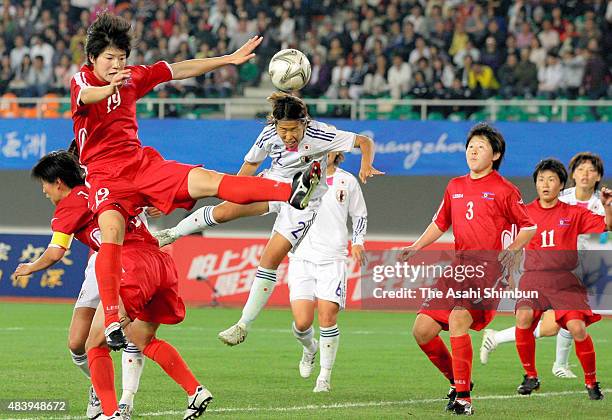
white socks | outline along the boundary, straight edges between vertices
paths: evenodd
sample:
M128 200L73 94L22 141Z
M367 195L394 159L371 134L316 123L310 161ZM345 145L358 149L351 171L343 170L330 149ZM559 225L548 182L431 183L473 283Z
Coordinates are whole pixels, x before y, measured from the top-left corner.
M254 280L249 293L248 299L243 309L239 323L245 324L248 328L252 322L256 319L265 306L276 285L276 270L269 269L258 267Z
M320 362L321 370L317 380L324 380L329 382L331 377L331 373L335 360L339 343L339 330L337 325L329 327L320 327L320 338L319 343L320 353Z
M87 353L80 355L78 355L70 351L71 356L74 363L83 373L89 380L90 378L90 371L88 366L88 362Z
M204 206L193 213L189 216L178 223L179 224L172 229L174 234L179 237L203 231L207 227L211 227L218 224L214 218L213 215L214 206Z
M133 408L133 399L139 387L139 382L143 371L145 358L135 345L131 343L122 351L122 384L123 392L119 404L126 404Z
M510 327L500 331L495 332L494 336L495 340L498 345L503 343L510 342L515 342L515 327ZM541 321L539 321L533 333L535 338L540 338L540 333Z
M299 331L296 327L294 322L292 326L293 333L296 338L303 346L309 353L315 353L317 349L315 345L314 336L314 331L311 325L306 331Z
M556 359L554 365L562 367L568 366L570 352L573 341L573 337L569 331L565 329L561 328L557 334L556 343Z

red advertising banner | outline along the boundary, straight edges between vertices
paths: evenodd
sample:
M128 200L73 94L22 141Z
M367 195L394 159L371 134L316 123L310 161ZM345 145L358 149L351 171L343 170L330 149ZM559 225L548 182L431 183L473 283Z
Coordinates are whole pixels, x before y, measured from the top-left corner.
M180 293L185 302L192 305L243 305L247 298L261 256L268 238L215 238L188 236L181 239L164 249L175 259L179 277ZM360 268L352 260L348 258L347 308L361 308ZM277 285L269 301L269 305L289 306L289 295L287 274L288 260L286 258L277 270ZM406 247L411 242L395 241L367 241L366 250L388 250ZM439 243L433 249L448 249L453 245L448 243Z

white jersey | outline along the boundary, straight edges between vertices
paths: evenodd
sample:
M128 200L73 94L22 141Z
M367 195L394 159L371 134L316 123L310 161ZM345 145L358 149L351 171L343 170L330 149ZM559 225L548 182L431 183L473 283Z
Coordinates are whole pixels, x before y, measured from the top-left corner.
M327 163L327 152L348 152L354 147L356 133L339 130L332 126L316 121L309 121L306 127L303 139L298 144L297 150L287 150L283 142L277 133L275 125L267 125L258 136L255 143L243 159L250 163L260 163L268 157L272 159L271 167L264 172L266 177L290 183L296 173L305 171L314 160L320 161L322 173L325 174ZM312 200L322 197L327 189L327 185L322 182L313 193Z
M367 227L367 209L359 183L353 175L341 169L337 169L333 175L327 178L329 189L323 197L317 216L308 232L295 252L290 256L317 263L322 263L337 260L345 260L348 254L348 237L347 220L349 215L351 216L353 233L352 238L353 245L363 245Z
M605 216L605 210L603 204L601 203L599 191L596 191L586 203L586 208L596 214L603 216ZM559 201L572 205L580 205L584 206L584 202L579 202L576 197L575 187L564 189L559 196ZM588 234L578 236L578 245L577 243L578 250L587 250L591 248L589 239L596 236L603 235L607 235L607 231L606 233L592 235Z

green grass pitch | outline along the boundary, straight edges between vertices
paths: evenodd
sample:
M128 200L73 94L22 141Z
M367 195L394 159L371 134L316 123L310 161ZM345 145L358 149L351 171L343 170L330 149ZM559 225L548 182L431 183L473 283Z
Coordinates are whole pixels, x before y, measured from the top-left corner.
M402 313L354 311L342 313L339 322L341 334L340 347L332 379L332 393L315 395L312 391L317 371L308 379L299 378L297 366L302 350L290 332L291 316L288 310L268 309L261 315L245 343L233 348L222 345L216 338L217 332L231 325L239 316L239 310L227 308L189 308L185 322L176 326L161 326L159 336L177 347L196 375L211 391L215 398L205 416L216 418L261 418L265 419L324 418L431 418L450 417L443 410L448 384L415 344L410 332L415 314ZM65 417L59 414L17 414L0 411L0 419L15 418L75 419L84 417L88 384L83 376L72 364L66 345L67 332L72 306L65 304L13 303L1 302L0 307L0 364L2 371L0 382L0 399L65 399L69 401L69 411ZM514 345L502 345L492 354L488 366L482 366L477 362L482 333L474 333L474 414L486 418L610 418L612 382L612 319L605 319L589 328L595 343L598 359L598 378L609 395L602 401L588 401L582 380L556 379L550 371L554 356L555 342L552 337L537 341L537 360L543 387L531 397L518 397L515 390L523 377ZM186 403L185 393L148 359L136 398L134 419L180 419ZM501 329L514 324L510 316L497 316L491 328ZM120 356L115 354L116 379L120 388ZM576 374L583 374L573 353L570 363Z

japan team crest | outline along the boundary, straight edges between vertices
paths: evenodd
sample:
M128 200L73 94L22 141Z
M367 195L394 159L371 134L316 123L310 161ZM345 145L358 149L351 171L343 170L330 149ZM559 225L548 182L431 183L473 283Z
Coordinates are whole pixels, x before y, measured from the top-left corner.
M339 203L341 203L345 202L347 195L347 191L345 190L338 190L336 193L336 197Z

